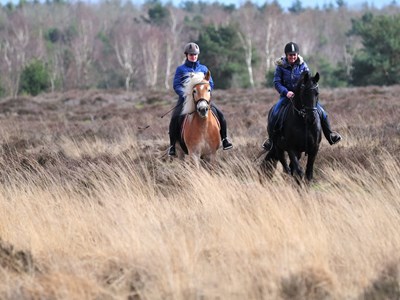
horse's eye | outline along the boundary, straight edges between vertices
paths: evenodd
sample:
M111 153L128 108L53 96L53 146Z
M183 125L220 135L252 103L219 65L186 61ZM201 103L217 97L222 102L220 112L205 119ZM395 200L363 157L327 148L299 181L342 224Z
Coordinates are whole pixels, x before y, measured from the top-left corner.
M211 91L211 89L208 89L209 94Z

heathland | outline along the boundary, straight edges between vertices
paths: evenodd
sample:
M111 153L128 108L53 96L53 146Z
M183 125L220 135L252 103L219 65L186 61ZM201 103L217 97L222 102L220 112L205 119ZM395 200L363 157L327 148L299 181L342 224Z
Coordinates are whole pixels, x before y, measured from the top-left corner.
M26 97L0 99L0 279L0 299L398 299L400 295L400 119L399 86L385 87L370 86L363 88L321 89L320 100L329 114L333 128L343 135L343 141L332 147L323 139L315 165L314 182L300 186L279 168L271 180L260 172L260 146L266 135L266 114L276 99L276 92L270 89L214 91L213 99L225 114L234 147L231 151L218 151L217 164L213 170L195 168L184 161L167 158L169 115L160 117L175 105L176 98L172 92L149 91L133 92L74 91Z

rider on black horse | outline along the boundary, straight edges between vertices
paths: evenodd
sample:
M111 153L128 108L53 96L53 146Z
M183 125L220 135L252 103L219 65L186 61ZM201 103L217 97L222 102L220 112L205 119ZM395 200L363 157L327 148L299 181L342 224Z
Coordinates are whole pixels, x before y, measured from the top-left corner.
M173 82L173 86L175 91L179 97L178 102L173 112L169 127L170 144L169 153L168 151L169 156L175 156L176 154L175 143L179 140L180 130L180 126L179 121L184 101L184 92L183 83L190 73L199 72L207 73L208 69L205 65L201 64L198 58L200 51L199 47L196 43L190 42L184 48L184 53L186 57L185 63L177 67ZM221 127L220 132L223 150L231 149L233 146L227 135L227 125L223 113L217 107L215 104L211 103L211 108L215 111ZM210 76L210 86L212 90L214 86L212 78Z
M294 90L302 72L306 71L309 72L309 69L302 56L299 55L299 48L297 44L293 42L290 42L285 45L284 51L286 56L279 58L276 62L276 67L274 75L274 86L280 95L280 99L276 104L268 120L268 130L269 138L265 140L262 146L266 151L270 151L273 146L273 140L280 132L282 113L285 107L290 103L290 99L294 97ZM338 133L331 130L327 114L319 103L317 105L318 112L320 116L322 129L325 137L331 145L335 144L343 138Z

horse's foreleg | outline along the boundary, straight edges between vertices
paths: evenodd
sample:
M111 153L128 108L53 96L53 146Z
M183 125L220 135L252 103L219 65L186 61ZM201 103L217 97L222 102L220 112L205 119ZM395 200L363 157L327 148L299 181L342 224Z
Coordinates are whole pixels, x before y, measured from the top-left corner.
M201 164L200 157L195 155L193 156L192 157L193 162L197 169L200 169Z
M293 151L290 151L288 152L290 160L291 173L293 176L297 176L301 179L303 176L303 172L300 166L299 157L299 155Z
M278 151L278 158L283 168L283 171L287 174L291 173L290 172L290 169L287 163L287 161L285 157L285 152L283 151Z
M313 168L316 157L316 153L312 153L314 154L308 154L308 158L306 168L306 178L309 182L310 181L313 179Z
M204 165L211 171L213 170L216 163L216 153L210 153L208 154L203 156L203 162L207 164Z

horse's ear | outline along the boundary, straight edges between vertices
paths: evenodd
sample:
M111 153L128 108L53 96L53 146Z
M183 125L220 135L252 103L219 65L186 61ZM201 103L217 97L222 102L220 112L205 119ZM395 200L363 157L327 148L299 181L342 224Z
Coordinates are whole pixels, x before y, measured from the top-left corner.
M317 72L315 75L314 79L316 83L319 81L320 77L319 73Z
M306 82L310 79L309 78L310 75L308 71L304 71L306 72L303 72L303 81Z
M208 70L204 78L205 80L209 81L209 80L211 76L211 72Z

